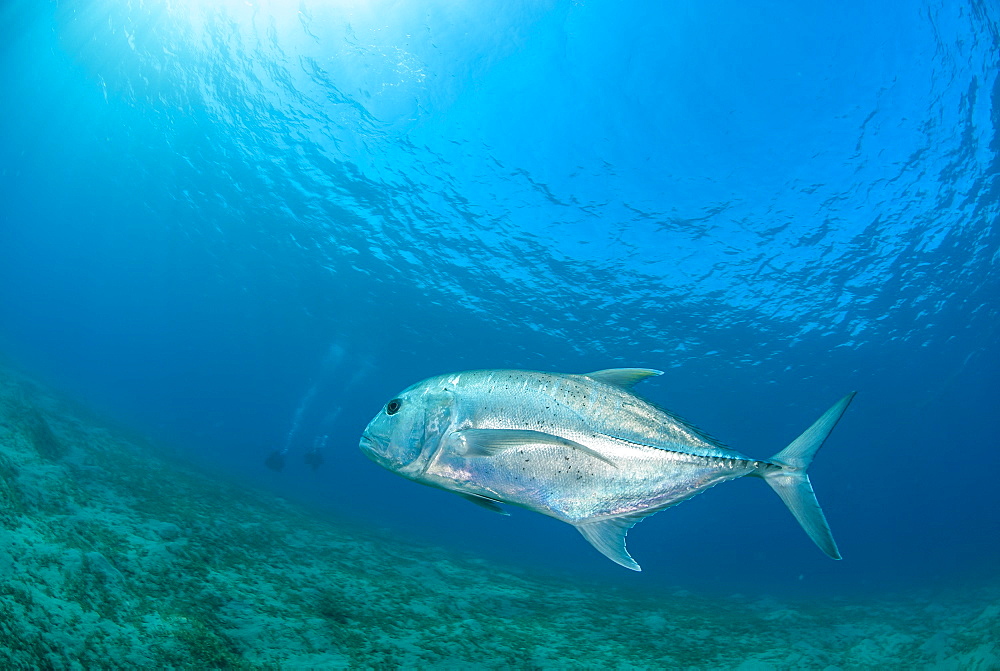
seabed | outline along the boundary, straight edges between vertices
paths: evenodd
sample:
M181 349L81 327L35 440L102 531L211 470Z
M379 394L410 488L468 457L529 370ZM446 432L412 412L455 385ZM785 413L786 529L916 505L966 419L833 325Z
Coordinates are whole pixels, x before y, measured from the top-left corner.
M772 598L704 598L681 591L644 595L544 581L432 548L410 546L336 522L280 499L191 470L19 374L0 370L0 669L188 668L247 669L428 668L473 669L869 669L873 668L1000 669L1000 586L905 599L784 604Z

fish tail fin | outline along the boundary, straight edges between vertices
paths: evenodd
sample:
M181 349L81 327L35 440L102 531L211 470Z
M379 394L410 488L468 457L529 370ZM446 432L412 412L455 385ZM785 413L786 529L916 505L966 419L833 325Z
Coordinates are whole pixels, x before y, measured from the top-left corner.
M852 392L844 397L828 410L805 431L782 451L777 454L758 472L780 497L808 535L832 559L842 559L824 514L819 504L806 471L813 458L841 417L857 392Z

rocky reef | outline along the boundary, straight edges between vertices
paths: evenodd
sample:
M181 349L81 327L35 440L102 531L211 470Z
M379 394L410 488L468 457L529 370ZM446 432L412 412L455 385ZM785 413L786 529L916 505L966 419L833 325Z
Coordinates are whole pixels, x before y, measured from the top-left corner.
M253 489L225 483L169 459L126 432L109 429L83 409L18 374L0 371L0 669L180 668L255 669L416 668L513 669L575 668L628 669L661 668L814 669L891 668L1000 669L1000 589L980 589L948 597L893 602L785 604L769 599L710 599L682 592L640 595L545 581L430 548L405 545L346 526Z

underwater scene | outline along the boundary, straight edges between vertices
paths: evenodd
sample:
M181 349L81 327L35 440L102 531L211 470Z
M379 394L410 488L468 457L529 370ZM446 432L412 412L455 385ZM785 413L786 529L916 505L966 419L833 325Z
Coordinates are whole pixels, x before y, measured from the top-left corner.
M993 1L904 0L890 3L335 0L5 0L0 8L0 669L1000 669L1000 131L1000 7Z

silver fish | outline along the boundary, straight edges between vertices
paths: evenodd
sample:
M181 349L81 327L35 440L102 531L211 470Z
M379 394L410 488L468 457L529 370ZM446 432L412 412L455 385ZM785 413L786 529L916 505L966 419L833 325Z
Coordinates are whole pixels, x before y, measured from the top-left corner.
M480 370L437 376L413 385L388 402L365 429L359 447L377 464L416 482L451 491L491 511L507 514L499 504L512 504L550 516L575 526L598 551L627 569L641 570L626 550L625 537L630 528L645 517L690 498L718 483L749 475L763 478L779 495L813 541L832 559L841 557L806 473L811 461L855 395L847 394L786 448L767 460L752 459L727 447L675 415L640 398L630 390L638 381L663 373L648 368L607 369L581 375L514 370Z

